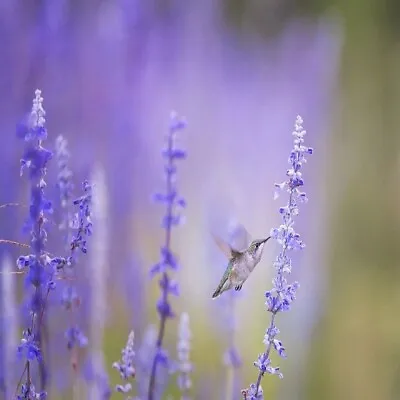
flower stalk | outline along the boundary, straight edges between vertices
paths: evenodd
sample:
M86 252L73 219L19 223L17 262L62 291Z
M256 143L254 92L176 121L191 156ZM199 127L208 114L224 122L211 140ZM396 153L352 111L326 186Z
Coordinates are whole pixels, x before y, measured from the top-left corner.
M303 249L305 245L294 229L295 218L299 213L299 204L307 202L307 196L301 189L304 184L301 169L306 160L306 155L313 154L313 149L304 145L304 137L306 133L302 126L303 120L299 115L295 123L293 147L288 160L290 167L286 172L287 180L276 185L275 199L279 197L280 192L285 191L289 196L287 204L278 209L283 221L280 226L271 230L271 237L279 243L281 250L273 264L276 271L273 281L273 288L265 293L267 310L271 313L271 320L264 337L264 342L266 349L264 353L260 354L254 364L259 371L256 383L244 391L244 396L249 400L263 399L261 384L261 380L265 373L276 375L280 378L284 378L278 367L272 367L270 356L272 349L282 358L286 357L285 347L277 337L280 332L275 323L277 313L289 311L293 302L296 298L296 292L299 287L299 282L288 283L287 278L292 269L292 261L289 255L290 251Z
M156 349L151 370L148 391L148 400L153 400L156 382L157 369L158 365L168 366L168 354L163 348L163 343L167 319L174 318L175 315L169 302L169 294L179 295L178 283L171 279L167 270L176 270L178 267L178 263L171 249L172 229L173 227L181 224L182 220L179 209L186 206L186 201L179 195L176 185L176 161L186 158L186 152L175 147L176 132L183 130L187 123L175 113L171 113L169 130L167 138L167 147L162 154L167 161L165 166L166 180L166 189L165 193L159 193L155 195L155 200L160 203L166 205L166 213L163 219L162 225L165 230L165 243L161 250L161 261L152 267L150 272L152 276L160 275L159 284L161 291L161 296L157 303L157 310L160 317L160 321L159 330L156 343Z

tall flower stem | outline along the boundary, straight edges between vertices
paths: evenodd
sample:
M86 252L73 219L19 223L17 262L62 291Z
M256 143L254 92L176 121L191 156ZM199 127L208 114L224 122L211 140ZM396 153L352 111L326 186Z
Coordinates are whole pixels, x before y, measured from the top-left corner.
M152 365L149 383L149 393L148 398L149 400L153 400L154 396L154 389L157 369L158 359L157 354L154 358ZM157 339L156 346L156 352L163 348L162 347L165 330L166 322L167 317L161 317L160 323L160 327ZM167 299L167 296L163 295L164 301L168 300ZM164 274L164 279L168 279L165 273Z
M273 282L273 288L265 293L267 310L271 313L270 324L266 330L263 343L267 346L265 352L259 355L254 364L258 369L258 376L255 384L251 384L249 388L243 391L244 398L250 400L259 400L263 399L261 380L265 373L277 375L278 377L283 378L279 368L271 366L270 354L273 348L281 358L286 358L285 349L281 341L277 339L279 330L275 324L276 315L281 312L290 311L292 302L296 299L296 292L299 287L299 282L288 283L287 278L292 269L292 261L288 253L294 250L304 249L305 245L300 238L299 234L294 231L294 220L299 212L299 204L307 201L306 194L300 190L304 184L301 169L306 160L306 156L313 153L314 149L304 146L304 137L306 133L302 126L303 120L298 116L295 123L295 129L292 134L294 138L293 145L288 161L290 167L286 173L287 179L283 182L275 185L276 189L275 198L279 196L278 191L285 191L289 194L287 204L279 208L283 221L279 227L271 230L271 237L281 245L281 250L274 263L276 272Z
M161 351L165 332L166 323L168 316L166 313L161 313L160 318L160 326L156 343L156 352ZM157 354L154 358L152 366L149 384L149 400L153 400L154 387L156 376L158 360ZM172 176L171 172L173 168L173 160L171 157L168 162L167 181L167 193L171 193L172 181ZM165 238L165 245L166 249L170 249L171 233L172 226L173 225L169 224L166 229ZM162 296L162 302L167 304L168 298L168 291L163 289ZM172 211L172 204L170 201L167 206L167 215L171 215ZM169 136L168 143L168 149L171 150L173 145L173 141L171 136ZM166 271L164 270L162 279L167 282L169 278Z
M264 376L264 372L262 371L260 371L258 375L257 381L256 384L256 396L257 396L259 389L262 377ZM268 359L270 354L272 343L272 341L269 341L267 347L265 354L265 358ZM276 314L274 314L276 313L272 314L270 325L268 329L269 332L273 327Z
M27 256L20 256L17 261L18 268L29 270L25 281L33 287L33 293L29 305L31 317L30 325L23 333L23 337L18 348L18 353L25 358L26 383L22 387L22 396L28 397L37 395L32 384L30 364L35 359L39 363L42 391L46 383L45 372L41 348L42 344L41 329L47 297L43 293L48 292L55 287L53 279L53 274L48 262L48 257L45 251L45 246L47 239L47 234L45 227L47 220L46 215L52 212L52 205L45 197L44 193L47 164L53 154L42 146L43 140L47 138L47 131L45 127L45 112L40 90L36 90L31 112L27 122L17 126L17 135L24 140L26 144L24 153L21 162L21 176L25 169L29 171L30 191L30 198L29 217L26 224L26 230L30 232L32 253ZM42 392L41 396L45 396L45 392Z
M185 158L185 152L175 148L175 135L177 131L182 130L185 126L185 122L172 112L167 142L167 147L163 154L167 161L165 166L166 180L166 190L165 194L156 194L155 200L166 205L166 213L162 224L165 230L165 239L164 246L161 250L161 261L154 266L151 270L151 275L160 274L161 276L159 283L161 290L161 297L158 302L157 309L160 316L160 323L157 338L155 355L152 364L149 382L148 393L148 400L153 400L154 396L156 381L158 363L166 364L168 360L166 353L163 349L163 343L165 332L167 319L175 317L168 300L168 295L173 294L178 295L178 287L176 283L171 280L167 272L168 268L173 269L177 269L177 262L171 250L171 246L172 228L181 222L180 215L176 213L176 209L185 205L185 201L179 197L175 185L176 168L175 163L176 160Z

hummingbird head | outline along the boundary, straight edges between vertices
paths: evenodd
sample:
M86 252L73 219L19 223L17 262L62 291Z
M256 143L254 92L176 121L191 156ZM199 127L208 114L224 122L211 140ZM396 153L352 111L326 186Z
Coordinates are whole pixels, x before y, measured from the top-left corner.
M264 239L259 239L253 240L249 247L249 252L256 261L259 262L261 258L263 251L265 243L271 238L269 237L268 237Z

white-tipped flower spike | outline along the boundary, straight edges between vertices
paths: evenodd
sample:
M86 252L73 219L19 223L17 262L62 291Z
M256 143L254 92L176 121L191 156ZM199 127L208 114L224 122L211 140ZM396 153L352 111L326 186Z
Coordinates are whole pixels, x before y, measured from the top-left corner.
M0 275L1 281L1 292L2 298L0 304L2 304L2 311L1 309L4 343L4 366L15 365L15 351L18 341L18 316L17 305L15 295L15 275L12 274L12 267L13 263L7 255L2 262L2 275ZM4 367L5 398L10 398L15 390L16 378L14 372L15 368L10 368Z
M113 363L112 367L118 370L123 383L115 386L115 392L128 393L132 390L132 386L129 380L135 378L136 371L134 365L135 358L134 343L134 331L132 330L129 335L126 345L122 350L121 353L122 354L121 361L115 362Z
M89 277L91 284L90 329L90 339L92 355L93 378L90 390L90 398L99 399L104 391L104 382L105 368L103 350L103 340L107 311L107 285L109 270L108 254L109 242L107 221L108 211L108 199L105 173L102 167L96 166L92 176L93 188L93 200L92 206L93 220L93 224L96 228L93 233L93 250L90 254L89 271Z
M189 324L189 315L186 313L182 313L180 318L179 327L177 348L178 360L178 375L177 382L181 392L181 400L190 400L189 393L192 386L192 383L190 378L190 374L192 370L192 365L190 361L191 339L192 336Z

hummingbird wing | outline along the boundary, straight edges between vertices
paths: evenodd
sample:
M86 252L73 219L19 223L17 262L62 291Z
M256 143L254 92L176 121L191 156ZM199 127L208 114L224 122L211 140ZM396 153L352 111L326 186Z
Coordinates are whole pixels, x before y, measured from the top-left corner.
M248 231L246 229L242 224L236 222L232 222L229 230L230 242L235 248L241 251L243 251L248 248L252 240L252 238Z
M213 233L213 237L217 245L220 249L225 255L228 259L232 259L231 258L236 256L236 257L241 254L241 252L234 249L226 242L223 240L218 236L214 234Z

